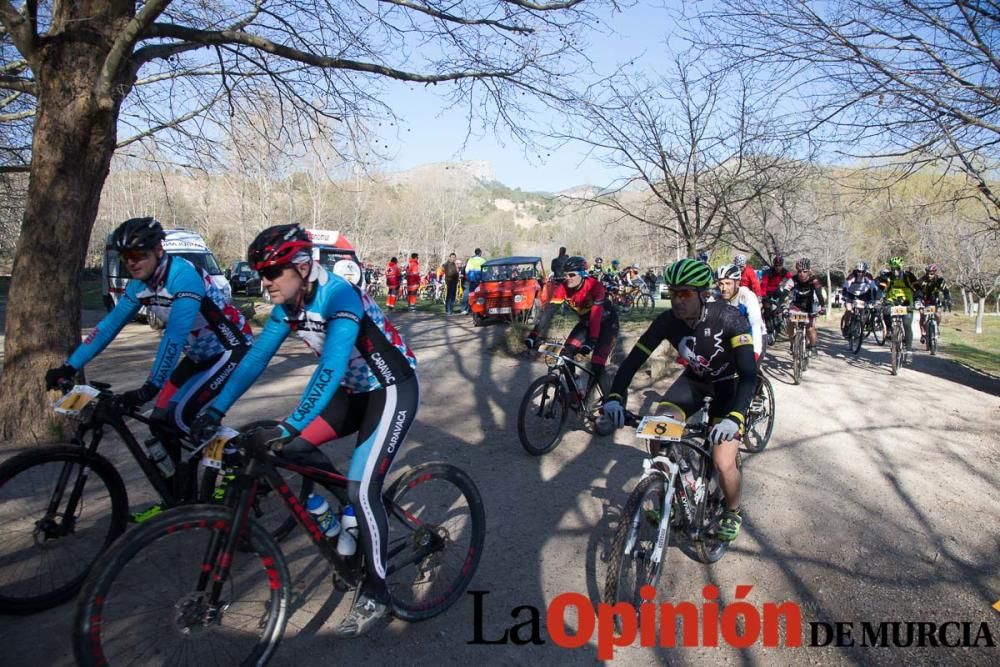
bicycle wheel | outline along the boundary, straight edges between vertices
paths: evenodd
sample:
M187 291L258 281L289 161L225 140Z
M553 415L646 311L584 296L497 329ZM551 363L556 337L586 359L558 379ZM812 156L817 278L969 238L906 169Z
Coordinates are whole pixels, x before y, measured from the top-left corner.
M640 590L645 585L656 587L669 545L669 521L660 553L656 553L657 549L660 521L663 512L671 511L665 500L666 479L657 474L641 480L630 496L621 515L610 550L603 597L604 603L626 602L637 607L641 603Z
M894 323L891 347L891 366L890 370L892 375L898 375L899 368L902 360L902 343L903 333L901 329L901 325Z
M206 505L189 505L171 509L145 523L116 543L87 580L78 602L73 625L73 649L79 665L171 664L214 665L264 665L276 650L286 625L292 581L283 554L274 539L256 521L250 520L246 531L249 553L236 553L216 606L209 602L213 581L203 568L213 567L232 528L232 510Z
M927 344L927 348L931 356L936 356L938 341L938 328L935 316L931 316L927 323L927 331L926 336Z
M277 540L283 540L298 524L278 494L266 484L260 482L251 515ZM203 468L199 497L202 502L224 502L227 480L219 481L219 472L214 469ZM290 471L278 468L279 472L292 489L297 489L296 497L304 505L314 486L313 481ZM257 420L241 426L237 430L242 433L254 428L270 429L276 427L280 422L273 420Z
M807 331L803 331L801 338L801 373L803 373L808 369L810 361L810 356L811 352L807 342L808 338Z
M707 564L716 562L722 558L729 547L731 542L715 537L716 532L725 509L725 498L719 481L719 477L713 466L712 472L708 482L705 497L702 501L705 505L703 514L702 539L697 542L697 556L700 561ZM738 469L742 471L742 458L737 451L736 463Z
M803 350L804 346L803 343L804 334L801 330L797 329L793 335L792 350L792 361L793 381L796 385L800 384L803 368L802 364Z
M36 449L14 456L0 465L0 571L0 614L28 614L53 607L74 597L98 557L126 528L128 516L127 492L120 475L111 463L97 453L88 453L78 446L54 445Z
M443 612L460 598L474 575L482 554L485 537L485 509L478 490L472 479L462 470L448 464L432 463L416 467L395 481L386 494L386 505L389 511L388 559L386 581L390 591L394 616L410 622L426 620Z
M870 321L869 330L876 344L880 346L884 344L886 337L885 324L880 313L876 312L872 316Z
M853 316L849 328L849 346L852 353L857 354L859 353L862 345L863 337L863 324L861 318L858 316Z
M651 296L647 294L642 294L636 299L635 306L637 311L644 314L648 314L653 312L655 308L654 302Z
M518 434L521 445L530 454L537 456L550 452L559 442L569 414L569 405L558 376L546 375L537 379L529 385L520 405L518 415Z
M747 415L746 433L743 441L745 449L752 453L759 453L765 448L773 431L775 402L772 386L768 378L762 374L759 374L760 384L758 391L752 400Z

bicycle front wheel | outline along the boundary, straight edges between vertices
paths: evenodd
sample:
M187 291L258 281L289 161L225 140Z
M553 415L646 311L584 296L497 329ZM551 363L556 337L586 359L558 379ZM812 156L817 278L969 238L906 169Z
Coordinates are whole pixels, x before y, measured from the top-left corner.
M903 341L903 333L900 326L894 323L892 343L891 344L891 375L898 375L903 355L902 349Z
M642 479L630 496L622 513L610 550L604 590L604 603L626 602L636 607L641 604L640 589L646 585L656 587L669 544L669 520L665 527L667 534L662 541L662 549L657 550L659 531L663 512L671 512L665 498L666 480L658 474Z
M0 465L0 571L0 614L28 614L53 607L74 597L83 584L92 565L117 536L126 530L128 514L127 492L120 476L112 464L100 455L88 453L79 446L55 445L36 449L14 456Z
M804 346L804 336L802 331L797 329L793 336L792 351L793 351L792 358L793 381L796 385L800 384L803 368Z
M443 612L462 595L476 571L482 553L485 536L485 510L478 490L472 479L463 471L449 464L435 463L416 467L394 482L386 494L386 505L389 511L388 559L386 581L391 593L394 616L407 621L426 620Z
M937 351L938 339L938 328L936 320L932 315L927 324L927 334L926 332L927 348L931 356L935 356Z
M752 400L747 415L747 426L744 438L744 446L748 452L759 453L765 448L773 431L775 402L772 386L768 378L759 372L760 387Z
M858 316L854 316L850 324L849 333L850 349L852 353L857 354L859 353L862 345L863 337L863 324L861 318Z
M278 646L287 621L291 580L284 557L276 542L260 525L250 519L246 533L249 553L237 552L230 563L228 577L219 585L205 568L216 568L224 555L222 547L232 530L232 510L208 505L190 505L171 509L141 525L113 546L85 584L78 603L73 626L73 650L79 665L173 664L208 665L264 665ZM221 594L213 601L213 584L221 586Z
M547 375L537 379L530 384L522 400L518 414L518 434L521 445L530 454L539 456L549 452L559 443L568 417L569 410L568 401L558 376Z
M881 314L875 312L870 321L869 328L869 332L872 336L876 345L883 345L885 341L885 324Z

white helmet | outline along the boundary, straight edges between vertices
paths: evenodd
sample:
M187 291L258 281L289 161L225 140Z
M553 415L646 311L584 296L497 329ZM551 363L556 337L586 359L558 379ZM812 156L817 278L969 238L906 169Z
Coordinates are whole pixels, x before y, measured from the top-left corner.
M719 267L716 272L716 280L722 280L727 279L740 281L742 271L736 264L727 264Z
M747 257L743 254L736 254L733 259L733 264L737 266L741 270L746 265L747 261Z

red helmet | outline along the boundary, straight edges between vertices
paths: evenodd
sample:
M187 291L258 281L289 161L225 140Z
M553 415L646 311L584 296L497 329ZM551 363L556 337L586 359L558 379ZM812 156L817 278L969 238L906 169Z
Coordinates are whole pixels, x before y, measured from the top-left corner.
M247 255L248 261L252 268L258 271L269 266L279 266L293 263L294 258L302 251L311 255L312 243L309 233L296 224L287 224L270 227L262 231L249 246Z
M938 268L937 264L932 263L926 267L926 271L927 273L932 275L937 273L938 272Z
M774 256L772 263L772 266L776 268L782 268L784 259L782 255L779 254Z

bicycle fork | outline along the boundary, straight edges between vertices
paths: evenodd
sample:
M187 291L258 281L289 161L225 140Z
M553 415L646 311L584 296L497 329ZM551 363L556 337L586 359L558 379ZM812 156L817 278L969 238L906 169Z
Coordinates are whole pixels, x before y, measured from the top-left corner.
M665 490L663 504L660 510L656 544L650 558L651 563L658 564L662 561L662 556L667 544L674 491L674 483L679 469L678 465L665 456L657 456L643 461L643 467L644 471L640 481L654 475L663 477L665 485ZM639 524L645 517L639 512L632 519L632 527L624 551L627 556L632 554L639 531ZM658 465L665 467L666 471L662 470Z

